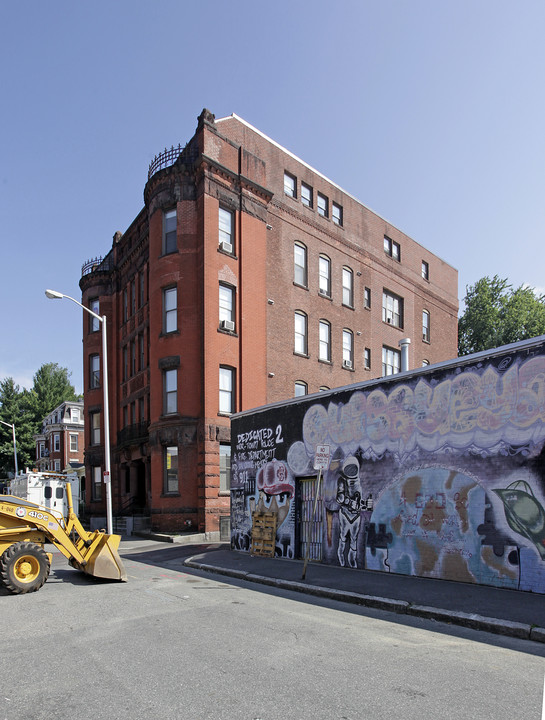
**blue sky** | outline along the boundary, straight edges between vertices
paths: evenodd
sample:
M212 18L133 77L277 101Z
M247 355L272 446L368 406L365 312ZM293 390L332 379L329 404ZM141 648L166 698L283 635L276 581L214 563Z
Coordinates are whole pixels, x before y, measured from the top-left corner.
M515 286L525 283L545 293L545 96L543 89L545 74L545 3L532 0L384 0L290 0L208 0L204 3L167 0L96 0L92 3L62 0L3 2L0 27L2 130L0 141L0 301L1 313L0 379L10 376L22 387L31 387L33 375L44 362L56 362L70 370L77 392L82 392L82 311L69 301L48 301L43 292L49 287L79 299L80 266L88 259L108 253L115 230L125 230L142 206L149 161L166 146L186 142L194 133L197 117L205 106L219 118L235 112L459 270L459 300L467 287L485 275L505 277Z

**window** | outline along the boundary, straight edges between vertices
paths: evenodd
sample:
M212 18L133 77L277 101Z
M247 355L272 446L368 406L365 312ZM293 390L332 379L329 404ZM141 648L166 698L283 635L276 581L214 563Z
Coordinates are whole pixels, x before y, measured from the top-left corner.
M318 214L325 218L329 218L329 202L327 197L318 192L317 195L317 206Z
M398 373L400 372L401 362L401 355L400 351L384 346L382 350L382 375L386 376Z
M74 422L79 423L80 419L80 412L79 408L72 408L71 411L71 416L72 422Z
M134 277L131 283L131 313L133 316L136 312L136 280Z
M429 365L430 364L429 360L425 359L422 362L422 366L425 367Z
M423 341L428 342L430 341L430 315L429 311L424 310L422 314L422 325Z
M327 386L322 386L319 388L319 392L324 392L329 390L330 388Z
M100 444L100 412L91 412L90 415L90 427L91 433L90 444L94 446Z
M163 290L163 333L169 333L177 331L177 288L173 287Z
M324 320L320 320L319 327L319 359L323 361L330 362L331 360L331 328L330 323Z
M294 318L295 321L294 326L294 352L303 355L307 355L307 318L306 314L300 311L296 311Z
M166 446L164 449L164 493L166 494L179 493L178 474L178 450L177 446Z
M364 351L364 369L369 370L371 369L371 351L369 348L365 348Z
M234 315L234 304L235 292L234 287L220 283L219 288L219 315L220 327L233 332L235 328Z
M39 458L47 457L46 456L45 448L45 444L44 442L40 442L39 445Z
M429 281L429 265L426 261L422 261L421 268L421 270L422 278L428 281Z
M235 369L228 367L220 367L219 372L219 412L229 414L235 411L235 405L234 400L235 396L234 389L234 377Z
M131 373L133 377L136 373L137 368L136 361L136 340L131 341Z
M59 433L55 433L54 436L54 450L55 452L59 452L60 448L60 435Z
M220 443L220 451L219 455L220 465L220 488L219 486L220 493L226 493L230 491L231 467L231 448L230 444L224 443Z
M310 186L302 182L301 185L301 203L305 206L311 208L313 207L313 188Z
M140 272L139 275L139 305L140 309L144 305L145 301L145 293L144 295L145 287L145 281L144 272Z
M128 306L128 294L127 289L126 287L123 291L123 314L124 321L125 323L128 319L129 315Z
M302 381L296 381L294 385L294 396L296 397L300 397L306 395L308 390L308 387L306 383Z
M94 389L100 387L100 356L97 354L93 354L89 356L89 369L90 373L89 382L89 388Z
M55 460L54 463L54 469L57 473L58 472L61 470L61 464L60 460Z
M332 220L336 225L343 226L343 207L338 204L332 201Z
M331 263L328 257L323 255L319 257L319 293L324 296L331 297Z
M78 451L78 435L76 434L70 434L70 452L73 453L77 453Z
M100 328L100 321L95 317L89 315L89 332L98 332ZM99 308L100 310L99 302L99 298L94 298L90 300L89 308L94 314L100 315Z
M128 407L126 404L123 408L123 427L128 427L129 423Z
M145 356L144 335L140 334L138 339L139 345L139 370L143 370L145 366Z
M126 382L129 376L129 363L128 346L126 345L123 349L123 378Z
M307 247L300 243L294 243L294 283L307 288Z
M144 398L139 398L138 402L139 408L139 421L144 423L145 419L145 409Z
M383 321L396 327L403 328L403 299L386 291L383 291L382 319Z
M233 213L230 211L220 207L219 210L219 247L226 252L231 253L233 252L234 244L233 225L234 227L233 218Z
M102 499L102 475L100 466L92 466L91 470L92 476L92 481L91 492L93 501L98 501Z
M364 289L364 308L369 309L371 308L371 292L370 288L366 287Z
M384 236L384 252L389 256L398 261L400 261L400 245L386 236Z
M349 369L353 369L353 335L352 331L348 329L344 329L342 337L343 343L343 367Z
M164 370L164 397L163 414L172 414L177 412L177 370L175 369Z
M291 197L296 198L296 178L288 172L284 172L284 193Z
M344 306L353 307L353 271L347 267L343 267L342 274L342 302Z
M177 241L176 237L177 233L177 213L175 208L163 213L163 241L162 248L163 254L169 254L175 252L177 248Z

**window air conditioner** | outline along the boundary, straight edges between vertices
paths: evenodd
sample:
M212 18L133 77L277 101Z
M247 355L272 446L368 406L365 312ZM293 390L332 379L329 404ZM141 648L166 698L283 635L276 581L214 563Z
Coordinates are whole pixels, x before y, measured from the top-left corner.
M232 244L224 241L220 242L220 249L225 252L230 253L232 253L233 249L233 248Z
M220 325L221 328L232 332L235 328L235 324L233 321L229 320L221 320Z
M352 369L352 361L350 360L343 360L343 368Z

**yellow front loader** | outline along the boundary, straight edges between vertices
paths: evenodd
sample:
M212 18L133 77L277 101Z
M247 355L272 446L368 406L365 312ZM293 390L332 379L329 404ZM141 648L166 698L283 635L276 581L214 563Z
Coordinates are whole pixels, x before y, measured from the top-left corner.
M10 495L0 496L0 582L12 593L18 594L35 591L42 587L49 575L52 555L44 550L45 543L51 543L65 556L73 567L93 576L107 579L126 581L127 576L118 551L120 536L99 531L87 532L82 526L73 510L71 488L68 481L66 487L68 506L67 516L38 504Z

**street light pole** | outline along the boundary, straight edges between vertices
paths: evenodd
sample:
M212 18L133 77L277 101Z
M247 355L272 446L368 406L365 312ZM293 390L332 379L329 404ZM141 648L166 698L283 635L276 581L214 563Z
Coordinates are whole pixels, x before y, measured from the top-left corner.
M18 474L17 450L16 447L16 440L15 425L4 421L0 420L0 423L12 428L13 438L14 457L15 465L15 476L19 475Z
M76 304L100 322L102 326L103 371L104 439L105 461L104 478L106 493L107 533L111 534L113 530L111 484L111 467L110 444L109 417L108 378L107 355L107 332L106 315L100 316L82 304L72 297L53 290L48 289L44 292L49 299L60 299L65 298L70 300Z

